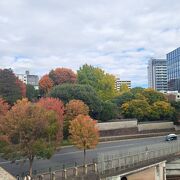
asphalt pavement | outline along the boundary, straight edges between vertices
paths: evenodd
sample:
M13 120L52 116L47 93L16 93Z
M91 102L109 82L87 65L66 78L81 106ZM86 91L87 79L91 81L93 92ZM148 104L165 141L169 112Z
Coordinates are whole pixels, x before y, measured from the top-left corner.
M35 159L33 165L33 171L38 173L42 172L46 172L50 170L49 167L52 170L62 169L64 166L67 167L71 167L75 165L75 163L80 164L82 164L83 160L83 151L78 149L74 147L63 147L57 152L48 160L39 159ZM149 146L147 145L157 144L165 141L165 137L151 137L149 138L133 139L116 141L100 143L95 149L87 150L87 163L90 163L97 160L98 153L119 150L125 151L132 147ZM20 160L13 163L11 161L7 161L1 158L0 161L0 166L2 167L15 176L19 174L26 173L28 172L28 168L29 164L28 160L24 162Z

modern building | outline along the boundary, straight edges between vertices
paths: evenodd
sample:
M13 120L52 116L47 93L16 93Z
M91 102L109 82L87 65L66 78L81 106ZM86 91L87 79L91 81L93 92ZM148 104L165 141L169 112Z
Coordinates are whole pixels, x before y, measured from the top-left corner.
M131 86L131 81L129 80L120 80L120 78L116 78L115 86L116 90L120 90L120 87L124 84L126 84L130 90Z
M167 55L167 74L168 86L168 90L171 91L179 91L180 93L180 47L176 49L171 52L170 51Z
M30 75L29 71L26 71L25 74L16 74L16 75L20 80L26 84L29 84L34 86L36 90L37 88L38 90L39 85L38 87L39 79L40 78L36 75Z
M148 65L148 87L151 88L152 88L158 91L167 91L167 60L165 59L155 59L153 58L149 60Z

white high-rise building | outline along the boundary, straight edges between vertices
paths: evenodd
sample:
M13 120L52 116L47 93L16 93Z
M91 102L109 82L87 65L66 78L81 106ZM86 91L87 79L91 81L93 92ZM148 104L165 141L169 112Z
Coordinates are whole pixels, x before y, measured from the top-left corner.
M158 91L167 91L167 60L165 59L153 59L153 58L149 60L148 65L148 87L151 88L152 88Z

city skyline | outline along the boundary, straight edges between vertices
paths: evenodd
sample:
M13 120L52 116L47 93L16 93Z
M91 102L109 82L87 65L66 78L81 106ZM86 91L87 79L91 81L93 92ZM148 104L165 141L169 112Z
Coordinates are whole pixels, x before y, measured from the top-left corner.
M79 67L86 63L103 69L107 72L113 74L118 74L122 80L132 80L132 87L137 86L147 87L147 67L148 61L151 57L158 58L166 58L166 54L179 47L180 37L180 17L177 16L180 6L180 2L176 0L172 2L169 0L165 1L161 0L150 2L146 0L133 1L127 0L126 2L114 0L114 1L103 0L95 1L85 1L81 0L77 1L57 1L59 0L50 1L34 0L30 1L16 0L17 1L2 0L0 3L0 31L1 35L0 40L0 68L12 68L15 73L22 73L27 70L40 76L49 72L49 70L59 67L64 67L73 69L74 71L79 69Z

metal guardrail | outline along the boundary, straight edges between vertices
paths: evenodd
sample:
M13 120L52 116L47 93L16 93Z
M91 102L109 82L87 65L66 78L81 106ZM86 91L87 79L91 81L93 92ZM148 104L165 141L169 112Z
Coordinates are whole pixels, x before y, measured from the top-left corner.
M157 158L161 158L164 157L164 159L168 156L180 153L180 141L176 141L172 142L166 142L158 144L155 144L147 146L132 148L125 152L121 151L112 151L105 153L99 153L98 156L98 173L103 174L104 174L108 171L113 169L124 170L130 167L132 167L143 162L153 160L157 160Z

